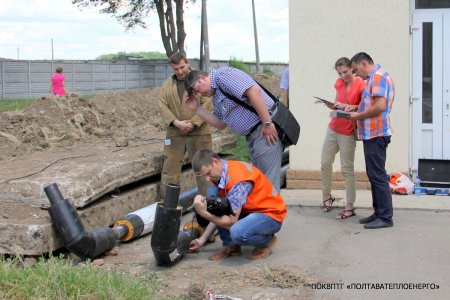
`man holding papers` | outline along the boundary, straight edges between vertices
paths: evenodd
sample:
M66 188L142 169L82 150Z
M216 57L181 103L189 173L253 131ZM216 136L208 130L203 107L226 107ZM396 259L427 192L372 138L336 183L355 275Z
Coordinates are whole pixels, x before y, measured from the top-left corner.
M374 213L370 216L359 221L367 229L375 229L389 227L393 227L393 218L392 197L389 185L389 177L386 173L385 167L387 147L390 142L392 131L389 115L393 104L395 93L394 85L391 75L382 69L379 64L375 65L371 57L366 53L360 52L351 59L351 65L356 74L367 80L367 86L363 93L361 102L356 112L352 112L349 119L353 120L357 120L358 130L358 135L363 141L366 166L366 171L371 184Z

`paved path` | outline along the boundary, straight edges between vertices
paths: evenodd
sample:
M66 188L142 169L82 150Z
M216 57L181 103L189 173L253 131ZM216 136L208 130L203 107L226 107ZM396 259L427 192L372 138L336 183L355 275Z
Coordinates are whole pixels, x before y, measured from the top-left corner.
M169 268L156 267L150 246L151 234L130 243L121 243L118 256L105 257L105 268L125 268L124 272L157 272L158 279L167 284L167 289L186 290L193 275L202 277L209 289L245 299L251 299L256 295L263 295L255 299L287 300L308 299L393 299L397 300L424 299L449 299L450 291L450 264L448 260L450 249L450 196L394 196L394 227L375 230L366 230L358 222L359 218L367 216L372 213L370 206L370 191L357 191L357 216L344 220L340 220L333 218L340 209L334 209L327 214L320 210L321 196L319 190L282 190L282 194L289 206L288 215L278 236L278 242L267 259L255 261L246 258L250 251L251 247L243 247L243 255L229 258L218 262L208 261L208 256L221 247L220 241L206 245L199 253L188 254L176 265ZM258 285L224 289L222 276L236 272L245 273L259 268L264 270L265 265L286 271L286 281L293 270L298 274L324 283L335 284L332 289L312 289L299 286L284 289ZM419 289L417 285L412 289L371 289L371 284L423 284L439 285L439 289ZM343 191L337 191L336 196L343 197ZM347 289L352 283L357 289ZM188 221L188 215L185 215L184 222Z
M273 263L294 264L307 273L323 282L339 284L343 283L342 289L337 288L316 290L314 298L327 299L450 299L450 264L447 259L450 251L450 235L448 231L450 224L450 196L413 196L394 195L394 228L367 230L358 223L358 219L372 214L370 191L357 191L357 216L344 220L338 220L334 218L339 209L334 209L328 213L324 213L320 210L321 194L320 190L283 190L282 195L290 206L288 216L279 235L279 242L269 258ZM427 283L439 285L439 289L417 289L409 290L391 289L379 290L364 288L357 290L346 289L351 283L359 284L360 289L364 283L403 283L410 284ZM344 197L344 191L337 191L335 196Z

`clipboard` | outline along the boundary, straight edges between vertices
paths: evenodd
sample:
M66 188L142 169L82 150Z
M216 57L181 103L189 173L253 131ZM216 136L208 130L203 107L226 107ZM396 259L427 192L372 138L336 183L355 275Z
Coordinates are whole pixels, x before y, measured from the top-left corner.
M319 97L314 96L312 97L318 99L313 103L322 103L328 106L332 106L335 104L332 102Z

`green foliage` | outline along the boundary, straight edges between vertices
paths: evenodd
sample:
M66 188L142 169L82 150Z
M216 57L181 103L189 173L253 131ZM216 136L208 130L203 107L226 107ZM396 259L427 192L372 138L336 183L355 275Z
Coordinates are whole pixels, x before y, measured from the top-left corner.
M6 111L19 110L24 108L25 107L29 104L35 101L37 99L31 99L25 98L19 99L15 99L3 98L5 99L0 99L0 111Z
M263 72L264 74L268 75L272 76L270 75L275 75L275 74L269 67L265 66L264 65Z
M158 59L167 59L167 58L166 54L160 52L154 51L152 52L128 52L130 53L124 52L120 52L108 54L101 55L96 58L96 60L109 61L115 60L125 56L129 56L142 57L142 59L151 59L149 60Z
M233 67L243 71L244 72L248 74L250 74L250 72L246 64L243 60L240 60L234 57L230 57L229 63L228 63L230 67Z
M246 142L246 138L243 136L234 135L236 136L237 144L234 148L233 148L223 152L226 154L231 154L235 156L237 160L248 162L250 161L250 157L248 147Z
M136 278L110 271L109 272L93 267L89 262L83 266L75 266L68 260L61 257L54 257L52 256L48 259L41 258L34 267L22 267L19 259L5 259L1 261L0 268L0 297L6 299L88 299L92 300L103 299L162 299L156 296L156 279L154 275Z

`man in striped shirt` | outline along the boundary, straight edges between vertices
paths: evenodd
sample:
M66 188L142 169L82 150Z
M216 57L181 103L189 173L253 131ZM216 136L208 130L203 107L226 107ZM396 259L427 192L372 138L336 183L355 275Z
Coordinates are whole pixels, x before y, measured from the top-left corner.
M192 71L186 76L185 83L186 89L190 95L186 101L186 105L209 124L221 130L227 127L239 135L245 136L249 150L252 164L264 173L269 179L278 192L280 188L280 175L282 152L283 148L278 136L275 126L272 122L270 112L274 102L248 74L235 68L226 67L212 69L210 73L198 71ZM214 109L212 113L200 105L196 96L211 97ZM256 110L256 114L234 101L245 103L251 106Z
M352 68L356 73L360 77L367 80L367 84L362 96L362 99L357 111L351 113L350 120L357 120L358 132L358 137L363 141L366 170L371 186L374 213L370 216L359 221L367 229L375 229L389 227L393 227L393 216L392 197L389 185L389 177L386 172L385 167L387 147L390 142L392 133L389 116L392 106L394 100L395 92L393 81L391 75L382 69L379 64L375 65L371 57L366 52L359 52L351 60Z

